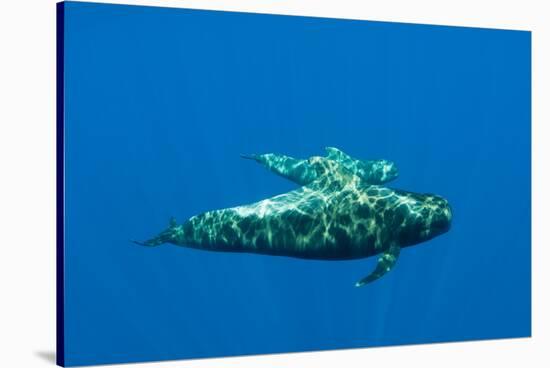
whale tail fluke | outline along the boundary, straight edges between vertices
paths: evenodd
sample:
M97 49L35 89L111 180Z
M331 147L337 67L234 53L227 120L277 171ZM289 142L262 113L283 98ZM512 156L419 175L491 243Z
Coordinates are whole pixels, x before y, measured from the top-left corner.
M257 161L260 161L260 156L256 154L240 154L240 157L246 159Z
M132 242L139 245L151 247L155 247L163 244L169 242L174 239L176 227L177 227L177 223L174 217L171 217L168 228L155 237L151 239L144 241L139 241L133 240Z

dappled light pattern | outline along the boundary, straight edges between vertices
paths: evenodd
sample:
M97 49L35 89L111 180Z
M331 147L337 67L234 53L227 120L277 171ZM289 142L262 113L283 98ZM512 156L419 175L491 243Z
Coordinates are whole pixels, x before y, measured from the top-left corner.
M188 221L179 225L172 221L169 228L156 237L141 244L151 246L169 243L206 250L230 252L245 252L310 259L331 260L358 259L382 253L375 271L355 285L359 286L377 279L390 270L396 262L401 248L422 242L448 231L451 221L451 211L448 202L440 196L407 192L370 184L347 168L346 162L324 157L313 157L299 165L307 166L308 175L317 177L312 182L295 190L248 205L211 211L191 217Z

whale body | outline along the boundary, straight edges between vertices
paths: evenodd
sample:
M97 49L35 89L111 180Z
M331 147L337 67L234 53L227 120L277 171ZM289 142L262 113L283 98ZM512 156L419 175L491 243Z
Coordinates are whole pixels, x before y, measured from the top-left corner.
M367 183L372 184L384 184L393 180L398 176L398 171L396 166L393 162L386 160L360 160L353 158L342 151L334 147L325 147L327 154L326 158L336 161L344 168L353 174L358 176ZM244 158L253 160L263 165L271 171L300 185L306 185L311 183L318 178L317 170L311 166L308 159L298 159L284 155L271 153L263 154L240 155Z
M323 260L344 260L364 258L380 254L375 270L355 284L361 286L380 278L394 266L402 248L426 241L449 230L452 216L449 203L441 196L408 192L371 184L348 169L341 162L323 157L313 157L306 161L309 169L315 171L315 178L310 183L295 190L247 205L210 211L194 216L179 225L172 219L169 228L155 237L139 244L149 246L157 246L165 243L211 251L240 252Z

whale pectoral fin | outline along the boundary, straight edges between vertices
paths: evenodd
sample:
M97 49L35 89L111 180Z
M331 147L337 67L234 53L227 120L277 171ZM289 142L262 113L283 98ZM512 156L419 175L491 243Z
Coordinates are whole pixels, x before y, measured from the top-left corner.
M355 286L359 287L378 279L388 272L393 268L396 263L400 253L400 247L397 245L392 245L378 258L378 262L376 267L373 272L356 283Z

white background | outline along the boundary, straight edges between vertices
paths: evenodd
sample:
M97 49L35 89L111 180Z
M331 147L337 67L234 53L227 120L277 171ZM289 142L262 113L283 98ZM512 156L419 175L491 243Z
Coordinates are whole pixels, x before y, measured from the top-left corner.
M0 367L52 367L55 352L55 0L22 1L2 1L0 8ZM158 363L138 365L145 367L215 367L232 366L261 368L266 367L391 367L400 365L430 367L498 367L549 366L550 344L549 318L550 308L548 293L550 288L548 238L548 191L550 187L547 172L550 168L543 157L550 157L548 132L550 96L549 91L550 46L549 29L550 17L544 0L501 1L389 0L382 1L356 0L313 1L305 0L283 1L249 0L199 1L127 1L123 3L329 17L533 30L533 338L522 339L336 351Z

